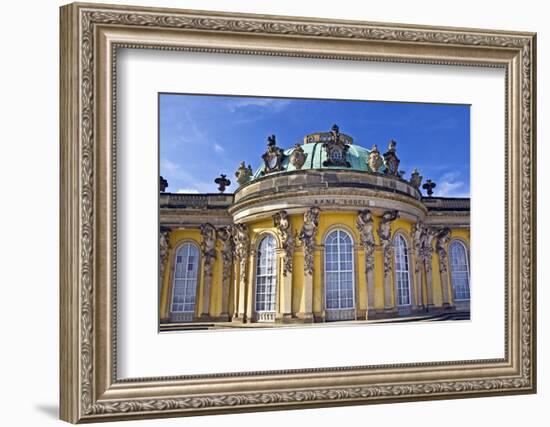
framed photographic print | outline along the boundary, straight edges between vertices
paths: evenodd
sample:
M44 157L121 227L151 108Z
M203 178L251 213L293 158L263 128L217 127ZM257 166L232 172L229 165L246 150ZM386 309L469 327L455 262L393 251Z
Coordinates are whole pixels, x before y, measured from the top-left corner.
M88 4L73 4L61 7L61 418L72 423L82 422L525 393L536 391L535 278L535 34L515 32Z

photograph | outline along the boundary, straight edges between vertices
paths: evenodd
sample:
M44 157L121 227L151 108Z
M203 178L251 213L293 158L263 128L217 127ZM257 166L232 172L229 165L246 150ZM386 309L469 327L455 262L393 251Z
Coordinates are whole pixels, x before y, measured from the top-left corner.
M180 93L158 93L159 193L159 332L336 325L470 320L470 302L476 283L470 284L470 105L417 102L391 102L376 100L316 99Z

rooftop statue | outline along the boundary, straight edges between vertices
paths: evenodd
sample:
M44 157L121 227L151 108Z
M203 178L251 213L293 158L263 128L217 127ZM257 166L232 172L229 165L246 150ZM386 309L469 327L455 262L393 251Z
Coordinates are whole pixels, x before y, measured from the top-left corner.
M396 141L390 140L388 147L388 149L384 155L384 161L386 168L386 174L399 177L399 169L398 169L400 161L396 154Z
M264 163L264 169L261 174L266 174L282 170L282 161L284 157L284 150L276 146L276 139L275 135L271 135L266 139L268 140L266 152L262 156Z
M323 166L338 166L351 167L350 163L347 159L347 154L349 147L340 137L339 127L336 124L331 127L331 139L323 143L323 146L326 152L327 159L323 162Z

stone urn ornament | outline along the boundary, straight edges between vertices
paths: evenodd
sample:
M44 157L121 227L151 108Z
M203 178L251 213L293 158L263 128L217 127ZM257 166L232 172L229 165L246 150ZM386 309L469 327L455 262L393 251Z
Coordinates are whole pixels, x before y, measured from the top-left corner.
M246 166L244 161L242 161L239 167L235 173L236 178L239 185L242 185L249 181L252 176L252 169L250 165Z

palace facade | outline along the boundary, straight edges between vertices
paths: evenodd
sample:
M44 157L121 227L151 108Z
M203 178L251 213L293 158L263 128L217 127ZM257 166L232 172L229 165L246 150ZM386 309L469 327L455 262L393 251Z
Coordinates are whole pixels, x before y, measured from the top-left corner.
M374 145L370 150L353 143L353 138L340 132L336 124L330 131L306 135L302 143L288 149L279 148L274 135L269 138L261 166L254 170L242 162L235 175L238 186L234 194L223 193L228 181L224 175L216 180L221 192L209 194L178 194L166 192L166 182L161 178L160 211L160 325L194 322L234 325L253 323L302 323L443 315L447 313L470 315L469 259L470 235L470 199L436 197L432 195L435 182L424 181L416 169L407 179L399 168L396 143L392 140L384 154ZM428 196L422 196L421 189L427 190Z

